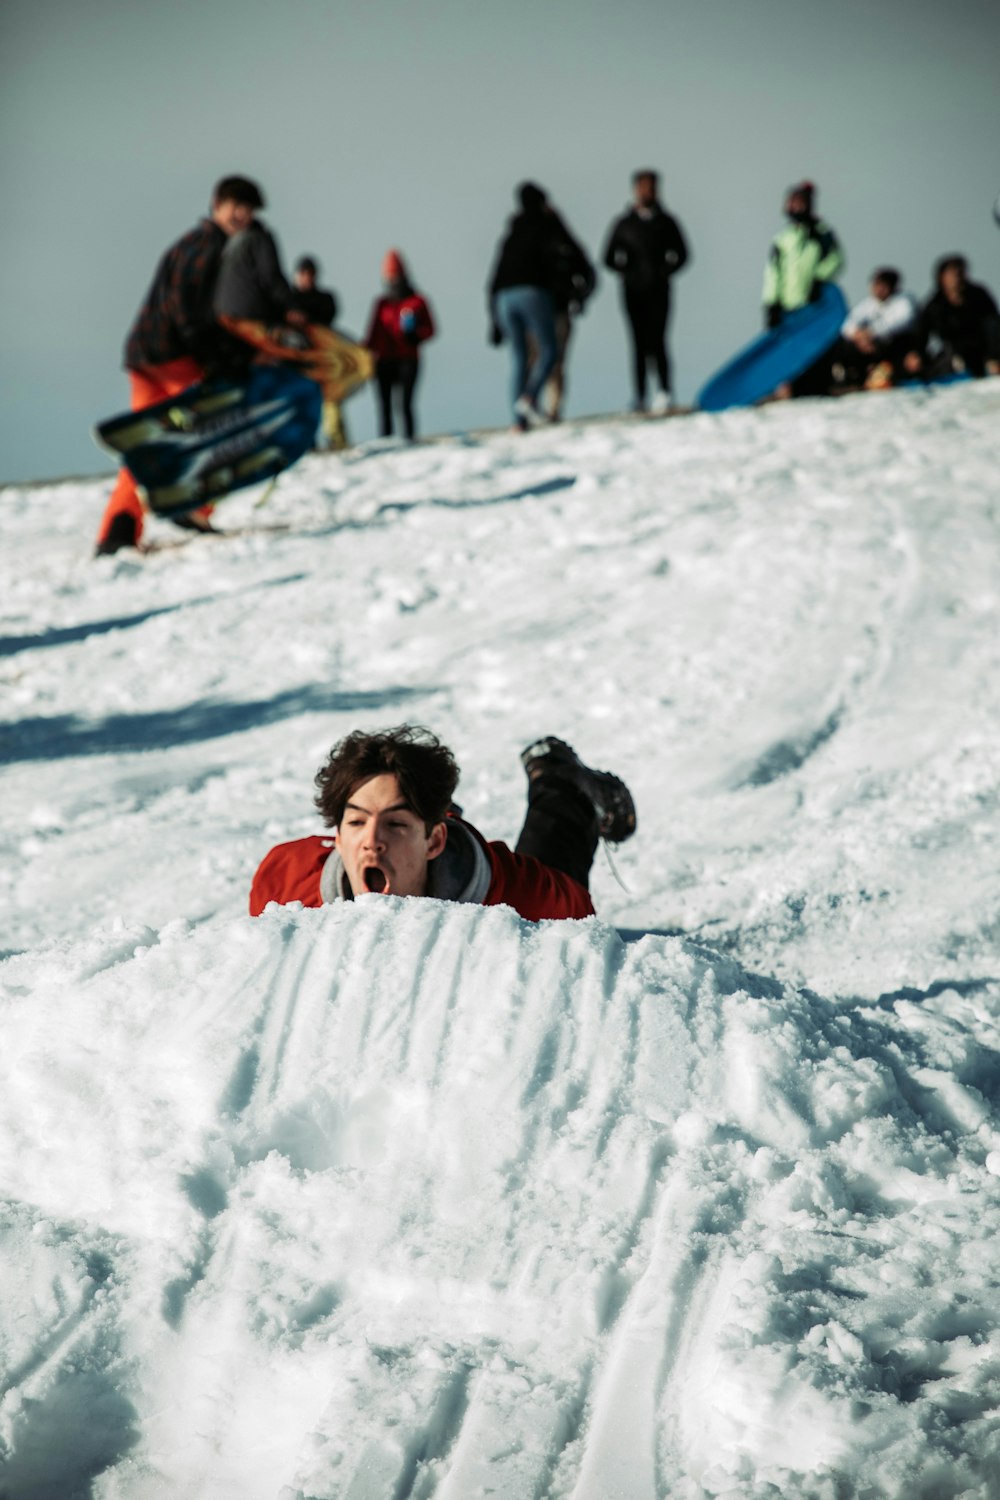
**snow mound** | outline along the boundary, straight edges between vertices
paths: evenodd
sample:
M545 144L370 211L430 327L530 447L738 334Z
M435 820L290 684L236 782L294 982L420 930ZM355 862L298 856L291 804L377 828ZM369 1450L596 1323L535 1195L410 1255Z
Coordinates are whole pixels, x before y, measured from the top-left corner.
M137 929L121 925L4 962L0 1025L9 1042L0 1061L0 1272L6 1292L1 1316L0 1493L13 1497L350 1497L501 1497L950 1496L995 1494L1000 1315L997 1285L1000 1053L995 994L948 989L917 999L839 1005L752 974L694 942L652 934L629 941L598 921L528 925L508 911L370 897L344 907Z

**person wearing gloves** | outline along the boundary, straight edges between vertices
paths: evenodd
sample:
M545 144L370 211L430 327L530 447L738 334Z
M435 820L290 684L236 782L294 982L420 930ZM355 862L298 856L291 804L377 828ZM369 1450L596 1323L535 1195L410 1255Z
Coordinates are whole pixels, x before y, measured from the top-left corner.
M382 264L383 292L373 305L365 342L376 359L375 376L380 406L380 436L393 436L393 395L398 394L405 436L411 440L417 435L413 401L419 370L419 346L435 335L435 325L428 302L413 286L408 270L399 251L391 248L387 253Z
M790 189L785 198L784 212L788 222L772 241L765 269L763 287L764 321L768 329L778 328L785 315L819 299L824 284L835 279L843 268L844 256L836 234L814 211L816 188L812 182L803 181ZM830 358L824 354L791 385L779 389L779 396L825 394L830 384Z

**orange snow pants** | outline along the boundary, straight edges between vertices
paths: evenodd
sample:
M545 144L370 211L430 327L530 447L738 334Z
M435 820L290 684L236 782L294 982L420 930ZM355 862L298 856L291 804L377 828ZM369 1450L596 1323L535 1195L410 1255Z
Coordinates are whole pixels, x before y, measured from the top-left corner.
M203 378L203 368L195 359L186 356L141 370L129 370L131 410L138 411L179 393ZM136 543L141 540L144 521L144 507L131 474L126 468L121 468L103 516L97 539L98 546L104 541L116 516L123 513L132 515L136 523ZM200 513L210 514L211 507L205 506Z

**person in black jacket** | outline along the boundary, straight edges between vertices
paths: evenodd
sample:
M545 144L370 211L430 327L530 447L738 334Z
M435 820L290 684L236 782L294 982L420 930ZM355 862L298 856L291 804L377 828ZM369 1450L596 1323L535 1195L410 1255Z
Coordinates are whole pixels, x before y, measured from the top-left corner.
M581 314L596 285L596 272L585 251L559 215L549 206L549 210L555 220L558 233L551 291L553 303L556 341L556 361L540 397L540 405L549 420L555 422L561 419L567 388L566 368L574 318Z
M303 254L296 263L293 274L293 291L291 307L303 314L307 322L333 328L338 312L338 305L335 293L318 285L319 267L315 257Z
M671 405L671 370L666 340L671 298L670 280L689 260L689 251L679 222L661 206L658 197L658 173L645 168L632 175L634 200L631 208L611 226L604 254L604 265L622 276L624 306L632 338L635 409L640 411L646 408L647 363L654 361L660 389L653 403L653 411L665 412Z
M549 204L544 190L528 181L517 189L521 211L513 217L496 255L488 289L492 344L498 345L506 339L512 347L511 396L515 425L523 430L544 420L537 401L558 360L554 294L565 252L566 229ZM530 358L529 339L535 353Z
M316 284L320 267L314 257L305 254L296 261L293 273L293 289L291 310L303 316L307 322L332 329L339 310L335 293ZM350 442L340 402L324 397L320 429L327 448L331 451L342 451L348 447Z
M265 199L257 183L238 174L222 178L213 189L210 214L163 253L151 284L127 336L123 359L129 376L131 409L138 412L176 394L205 378L208 373L249 360L250 349L219 326L215 316L213 299L225 245L250 226ZM96 555L106 555L141 544L144 522L144 504L129 470L122 467L105 509L96 541ZM174 524L189 529L210 529L211 506L205 506L190 515L174 517Z
M286 320L292 307L293 291L281 267L279 251L274 236L259 219L255 218L246 228L229 239L223 249L214 296L215 315L275 324ZM291 321L305 321L300 314L293 314Z
M933 380L950 374L966 372L973 377L1000 374L1000 310L990 292L984 286L967 280L968 263L964 256L953 254L939 260L935 268L935 291L922 308L912 349L904 361L907 372Z

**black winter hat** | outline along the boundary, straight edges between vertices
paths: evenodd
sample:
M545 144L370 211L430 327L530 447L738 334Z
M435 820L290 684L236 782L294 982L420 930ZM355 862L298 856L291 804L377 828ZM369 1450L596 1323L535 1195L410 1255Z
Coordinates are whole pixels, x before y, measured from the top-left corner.
M527 181L518 186L517 195L523 211L529 212L541 209L547 203L547 196L544 190L533 182Z
M815 184L809 180L804 180L790 187L786 195L786 202L794 195L800 195L805 199L807 210L812 211L816 189Z

